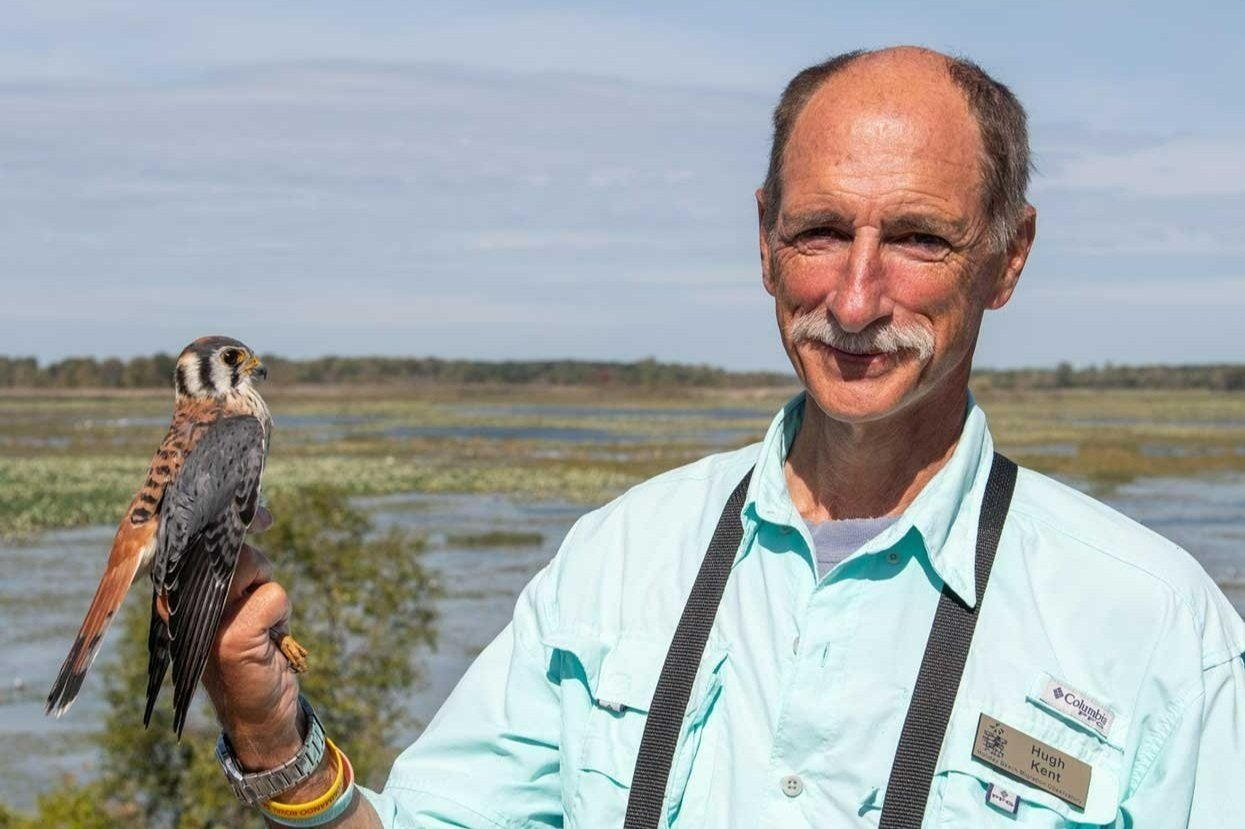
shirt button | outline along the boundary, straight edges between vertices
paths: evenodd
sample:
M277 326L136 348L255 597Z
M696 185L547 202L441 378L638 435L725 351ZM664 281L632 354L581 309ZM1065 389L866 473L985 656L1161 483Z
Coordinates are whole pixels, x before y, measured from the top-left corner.
M900 559L899 553L895 551L891 551L887 556L887 561L891 564L897 564Z
M784 794L791 798L799 796L803 792L804 784L798 775L789 775L783 777L780 782Z

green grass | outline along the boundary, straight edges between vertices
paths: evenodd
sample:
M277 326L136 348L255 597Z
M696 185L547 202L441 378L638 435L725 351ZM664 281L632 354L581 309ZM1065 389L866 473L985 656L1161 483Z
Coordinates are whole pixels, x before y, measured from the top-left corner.
M771 413L785 401L788 392L731 390L648 394L579 388L482 387L273 390L269 405L288 424L277 431L264 487L273 494L315 483L333 483L356 495L498 492L529 499L564 499L588 505L601 503L647 477L729 446L705 438L729 429L739 444L761 438ZM1146 476L1189 476L1245 469L1245 394L1219 392L1093 391L1006 392L987 389L979 394L999 447L1027 466L1106 487ZM80 393L0 396L0 538L26 538L50 529L116 522L141 481L147 461L164 432L172 402L168 393ZM595 442L411 434L410 430L458 426L592 430L610 434ZM756 416L717 417L709 409L757 409ZM349 421L331 426L297 419L330 417ZM532 409L540 406L591 409L586 413ZM657 412L640 416L627 413L636 408Z

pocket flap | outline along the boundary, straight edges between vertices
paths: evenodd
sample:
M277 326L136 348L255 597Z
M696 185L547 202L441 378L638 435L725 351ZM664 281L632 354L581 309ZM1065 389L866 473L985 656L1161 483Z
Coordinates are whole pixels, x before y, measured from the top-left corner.
M1101 695L1092 696L1060 680L1050 673L1041 671L1026 694L1029 702L1078 729L1121 751L1130 725L1129 719L1119 708L1108 701Z
M640 712L647 712L654 696L666 654L666 646L650 640L625 637L611 644L596 636L566 632L559 632L550 635L545 642L547 646L568 652L578 660L583 669L588 689L593 699L599 706L618 712L627 709Z

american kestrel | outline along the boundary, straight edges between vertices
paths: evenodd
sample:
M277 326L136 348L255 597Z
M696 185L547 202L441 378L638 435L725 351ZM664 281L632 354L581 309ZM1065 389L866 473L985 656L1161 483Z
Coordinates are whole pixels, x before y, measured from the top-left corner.
M145 481L130 504L116 534L103 575L78 634L49 694L45 712L59 716L69 709L132 582L149 572L153 583L147 700L143 723L147 725L171 658L174 684L174 729L180 738L191 701L217 631L244 537L260 507L260 481L273 429L269 410L253 384L266 377L266 367L248 347L236 340L220 336L196 339L180 353L174 373L175 407L171 426L150 464ZM273 632L293 671L305 668L306 651L285 631ZM168 623L157 612L157 602L167 601Z

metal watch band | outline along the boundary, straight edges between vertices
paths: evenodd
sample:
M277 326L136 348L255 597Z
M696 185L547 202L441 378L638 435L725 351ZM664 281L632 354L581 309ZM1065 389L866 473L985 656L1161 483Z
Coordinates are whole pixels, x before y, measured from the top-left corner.
M225 734L221 733L217 743L216 756L234 793L242 803L255 808L308 778L320 765L326 749L325 733L322 725L310 703L301 694L297 701L306 721L307 729L302 748L296 755L276 768L250 773L244 772Z

